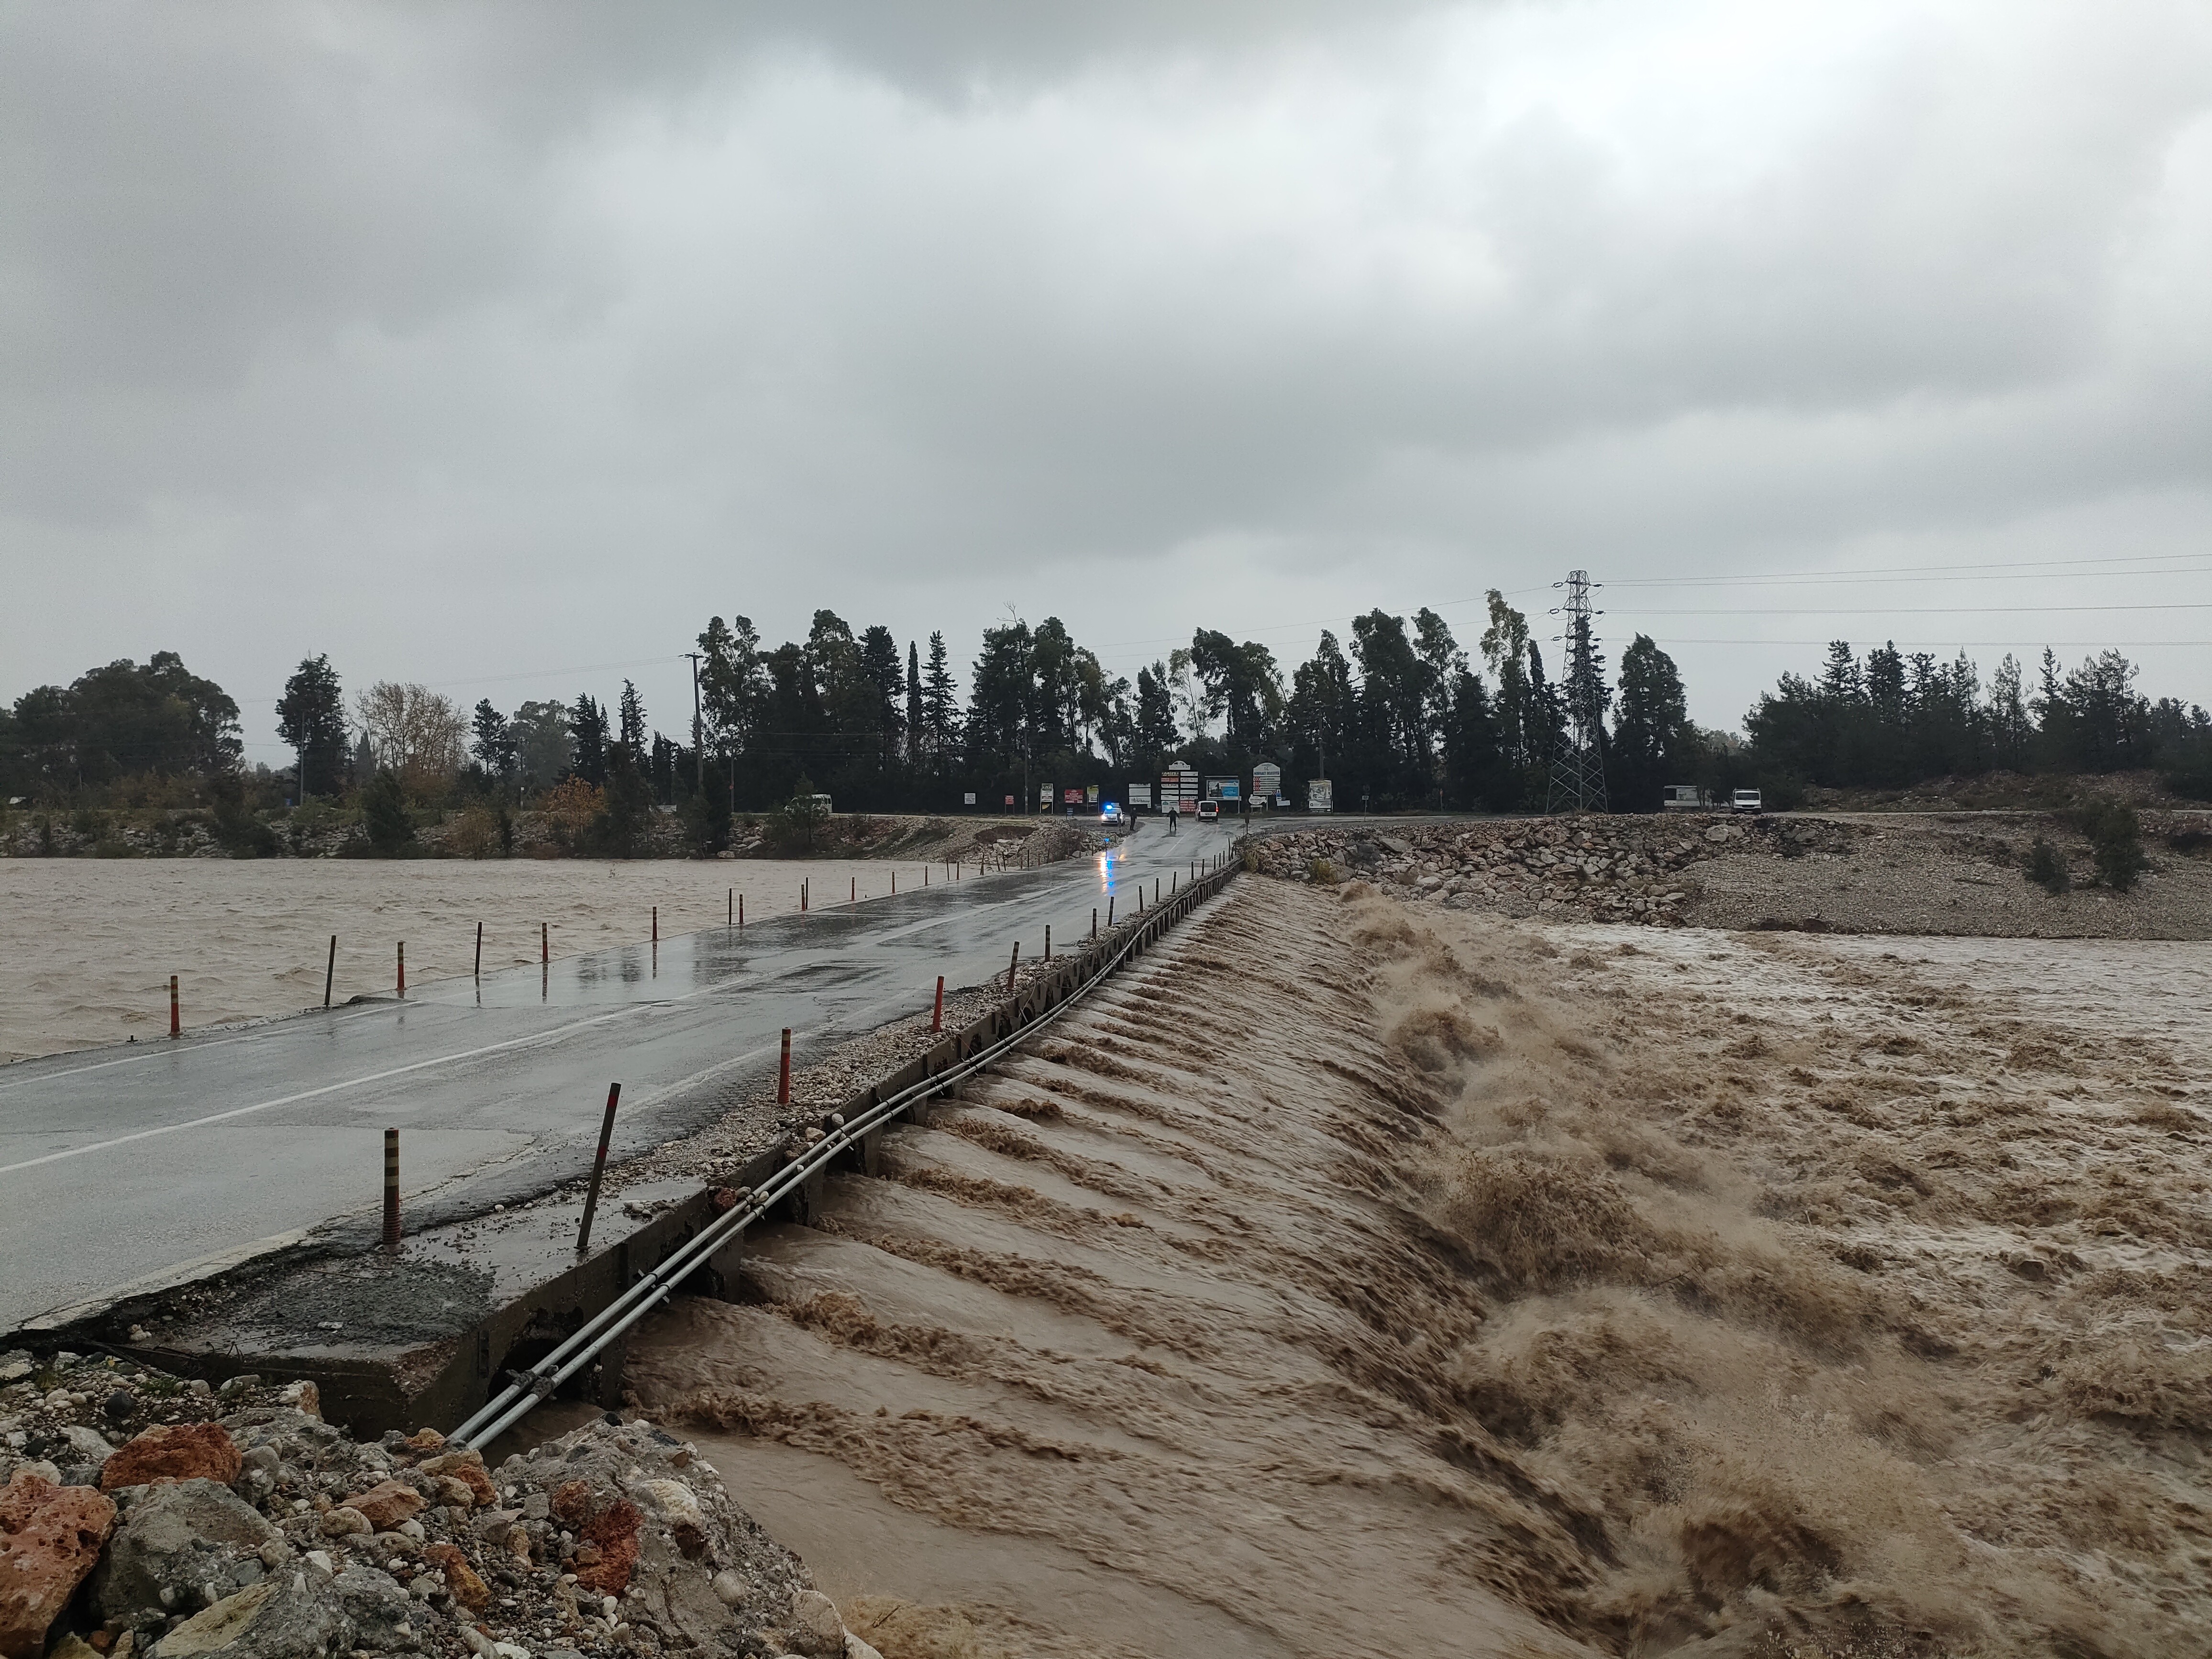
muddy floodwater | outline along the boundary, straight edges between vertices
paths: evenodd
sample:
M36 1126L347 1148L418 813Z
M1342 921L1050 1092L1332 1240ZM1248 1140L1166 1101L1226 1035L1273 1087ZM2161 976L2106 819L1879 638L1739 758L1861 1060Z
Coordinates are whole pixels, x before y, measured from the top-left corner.
M398 945L404 942L410 985L472 972L477 923L483 925L485 971L538 962L543 922L556 957L648 939L656 905L664 937L726 924L732 889L744 896L749 921L795 912L801 880L810 880L816 906L884 896L895 875L902 890L924 883L921 863L878 860L308 860L0 859L0 1061L166 1034L169 975L178 975L185 1027L290 1014L322 1000L331 934L339 935L334 997L393 991Z
M812 1225L763 1229L734 1301L684 1300L644 1329L630 1356L635 1396L716 1460L742 1503L799 1553L884 1656L1384 1656L1628 1654L2148 1655L2212 1649L2212 963L2201 945L1750 935L1510 922L1252 878L1163 951L930 1122L894 1133L878 1175L835 1176Z

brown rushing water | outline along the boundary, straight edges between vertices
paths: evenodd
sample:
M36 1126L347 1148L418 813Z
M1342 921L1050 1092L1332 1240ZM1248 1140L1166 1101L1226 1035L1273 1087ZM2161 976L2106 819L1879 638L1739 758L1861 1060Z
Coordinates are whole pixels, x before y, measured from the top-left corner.
M731 889L744 895L749 921L795 912L801 879L811 879L816 904L885 895L895 872L902 888L923 882L920 863L883 860L120 860L0 858L0 1061L167 1033L168 975L178 974L187 1028L295 1013L322 999L330 935L339 935L335 997L394 989L398 944L405 942L410 983L420 984L472 971L477 923L483 923L485 971L538 962L540 922L549 924L555 956L648 939L656 905L664 938L726 923Z
M1507 924L1254 880L933 1126L894 1135L884 1179L837 1178L823 1226L763 1231L743 1304L687 1301L642 1332L631 1361L640 1400L694 1433L757 1517L802 1554L886 1659L969 1654L1283 1656L1626 1653L2160 1654L2203 1651L2211 1626L2212 1238L2205 1139L2212 970L2197 946L1761 937Z

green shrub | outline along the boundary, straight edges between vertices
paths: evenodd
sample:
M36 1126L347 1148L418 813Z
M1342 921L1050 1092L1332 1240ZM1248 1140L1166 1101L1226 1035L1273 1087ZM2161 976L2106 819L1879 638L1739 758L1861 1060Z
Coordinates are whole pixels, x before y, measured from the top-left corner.
M363 817L371 850L376 856L398 856L416 838L403 787L396 774L390 768L379 768L362 795Z
M813 852L818 844L828 817L810 780L803 775L796 785L792 799L767 817L765 836L775 851L787 854Z
M1340 878L1340 873L1331 860L1323 857L1316 857L1310 861L1308 872L1309 878L1311 884L1328 886L1335 884Z
M2065 858L2046 837L2037 836L2033 842L2024 869L2026 878L2053 896L2063 895L2070 887L2070 878Z
M2163 780L2167 789L2174 796L2191 800L2212 802L2212 764L2166 774Z
M2135 810L2120 802L2097 802L2081 810L2076 818L2089 840L2100 881L2117 891L2130 891L2148 866L2142 845L2140 822Z

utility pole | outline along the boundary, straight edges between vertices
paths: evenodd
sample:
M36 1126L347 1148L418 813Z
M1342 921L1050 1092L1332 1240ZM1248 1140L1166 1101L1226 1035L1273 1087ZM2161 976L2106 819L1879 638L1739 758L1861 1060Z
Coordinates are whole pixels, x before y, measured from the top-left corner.
M1592 609L1589 597L1594 587L1585 570L1575 569L1559 586L1565 590L1566 602L1551 613L1565 617L1566 653L1566 672L1564 688L1565 720L1559 731L1547 785L1546 812L1610 812L1602 761L1603 716L1607 696L1592 629L1593 618L1604 613Z
M695 699L694 738L695 762L695 794L703 799L703 729L701 701L699 668L702 654L697 652L682 653L689 658L692 665Z

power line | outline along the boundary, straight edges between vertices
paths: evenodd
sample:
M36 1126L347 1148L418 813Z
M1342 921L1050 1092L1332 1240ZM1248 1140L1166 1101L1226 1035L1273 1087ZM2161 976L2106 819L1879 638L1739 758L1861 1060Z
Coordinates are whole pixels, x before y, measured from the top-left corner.
M1905 614L1940 614L1966 615L2136 611L2167 611L2190 609L2212 609L2212 602L2160 601L2118 604L2010 605L1895 606L1812 608L1632 609L1623 608L1622 614L1638 616L1885 616Z

